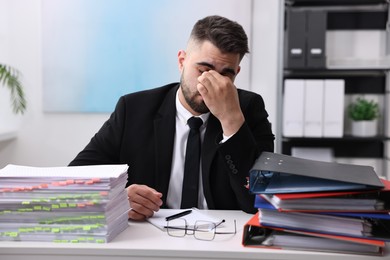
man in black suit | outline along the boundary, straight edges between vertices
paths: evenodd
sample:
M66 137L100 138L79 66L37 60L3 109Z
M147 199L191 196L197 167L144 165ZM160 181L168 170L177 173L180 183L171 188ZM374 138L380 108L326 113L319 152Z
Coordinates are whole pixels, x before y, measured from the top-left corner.
M120 98L114 111L84 149L75 158L69 165L108 164L129 164L127 190L131 209L128 214L130 219L141 220L151 216L161 207L168 208L180 208L186 142L189 131L187 120L193 116L201 118L203 123L200 129L202 142L200 176L197 207L207 209L242 210L252 213L256 212L254 205L254 196L249 193L246 187L249 172L255 160L262 151L274 151L274 137L262 97L258 94L235 88L234 81L240 70L240 62L248 51L248 39L241 25L220 16L210 16L200 20L194 25L186 50L180 50L178 54L178 63L181 74L180 83L174 83L153 89L125 95Z

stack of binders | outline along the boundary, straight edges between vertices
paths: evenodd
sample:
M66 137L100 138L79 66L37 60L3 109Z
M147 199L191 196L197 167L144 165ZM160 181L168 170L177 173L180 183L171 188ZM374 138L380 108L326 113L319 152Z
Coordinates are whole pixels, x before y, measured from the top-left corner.
M245 225L242 242L244 246L277 248L373 255L383 255L386 243L390 241L390 181L379 179L372 167L322 162L299 158L273 153L263 152L256 162L250 173L250 191L256 195L255 206L259 212Z
M45 241L65 243L107 243L128 227L128 215L129 205L125 185L127 181L128 165L106 165L63 167L35 167L8 165L0 170L0 241Z

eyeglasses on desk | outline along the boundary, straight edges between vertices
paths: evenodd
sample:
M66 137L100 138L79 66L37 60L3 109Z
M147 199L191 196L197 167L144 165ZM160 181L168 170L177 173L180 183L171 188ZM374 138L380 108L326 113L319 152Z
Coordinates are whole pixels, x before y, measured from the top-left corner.
M210 241L214 239L217 234L237 234L236 225L236 220L234 220L234 231L228 232L223 232L217 231L217 227L226 221L224 220L220 221L222 222L216 223L208 221L204 221L200 220L196 221L193 227L188 226L187 221L183 218L180 218L168 221L167 220L167 224L166 228L168 235L175 237L183 237L187 235L194 235L195 239L201 240Z

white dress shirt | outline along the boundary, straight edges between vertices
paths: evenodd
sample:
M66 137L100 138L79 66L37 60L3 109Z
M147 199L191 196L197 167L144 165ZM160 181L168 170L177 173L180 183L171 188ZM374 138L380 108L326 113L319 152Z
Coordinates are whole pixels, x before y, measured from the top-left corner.
M174 142L171 173L167 197L166 202L169 208L179 209L181 204L182 191L184 171L185 154L188 135L190 129L186 121L193 116L190 112L185 109L180 102L178 96L178 91L176 97L176 129L174 138ZM202 181L202 170L200 166L200 171L198 199L198 209L207 209L208 207L204 195ZM206 113L199 116L203 121L203 125L200 127L201 141L203 143L207 123L210 113ZM201 166L201 160L200 163Z

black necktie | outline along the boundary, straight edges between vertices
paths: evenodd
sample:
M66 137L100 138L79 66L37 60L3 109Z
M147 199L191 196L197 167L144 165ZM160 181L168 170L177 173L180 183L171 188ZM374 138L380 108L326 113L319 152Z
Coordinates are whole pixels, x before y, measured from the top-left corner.
M197 207L198 197L198 191L200 168L200 164L201 144L200 133L199 128L203 123L202 119L195 117L191 117L188 121L188 123L190 130L188 137L186 150L184 170L183 186L182 191L182 195L181 208L186 208Z

